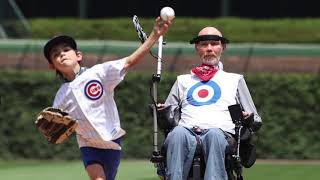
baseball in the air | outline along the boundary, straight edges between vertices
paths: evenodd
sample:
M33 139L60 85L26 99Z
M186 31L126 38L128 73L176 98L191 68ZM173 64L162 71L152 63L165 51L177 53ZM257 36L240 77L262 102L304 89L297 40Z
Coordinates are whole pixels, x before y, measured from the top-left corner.
M174 10L170 7L163 7L160 12L160 16L162 20L166 21L171 20L173 20L175 16L175 14Z

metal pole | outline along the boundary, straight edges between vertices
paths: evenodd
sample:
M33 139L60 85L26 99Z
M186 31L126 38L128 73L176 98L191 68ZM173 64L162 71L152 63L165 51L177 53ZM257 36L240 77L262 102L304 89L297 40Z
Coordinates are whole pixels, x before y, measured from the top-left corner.
M163 40L163 36L160 36L158 42L158 52L157 67L157 75L160 75L161 73L162 56L162 54Z
M221 0L221 16L228 16L232 15L230 13L231 1L229 0Z
M0 23L0 38L7 39L8 37L4 29Z
M87 0L79 0L79 18L83 18L81 19L87 18Z
M31 27L27 20L24 16L21 11L17 5L14 0L10 0L8 1L10 5L13 9L19 19L25 28L28 34L26 35L31 35Z
M162 56L163 38L163 36L160 36L158 40L158 53L157 66L156 73L157 74L153 75L153 99L155 103L157 103L157 85L161 78L161 72ZM153 107L154 129L154 153L157 153L158 151L158 134L157 117L157 108L158 107ZM156 106L156 104L154 105Z
M154 127L153 126L154 130L154 134L153 138L154 146L154 152L158 152L158 134L157 119L157 110L155 106L157 105L154 105L153 110L153 117L154 123L153 121ZM157 102L157 82L153 82L153 94L154 102Z

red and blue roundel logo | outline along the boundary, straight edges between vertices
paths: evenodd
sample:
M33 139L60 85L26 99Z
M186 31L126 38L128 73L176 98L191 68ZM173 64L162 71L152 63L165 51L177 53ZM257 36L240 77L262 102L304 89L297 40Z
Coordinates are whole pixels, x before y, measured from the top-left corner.
M103 94L103 87L101 83L97 80L92 80L90 81L85 85L85 89L84 89L86 97L87 97L92 100L96 100L100 98Z
M206 81L202 81L192 86L189 90L187 94L187 100L189 104L196 106L208 105L216 103L219 100L221 96L221 89L218 84L213 81L209 81L205 82Z

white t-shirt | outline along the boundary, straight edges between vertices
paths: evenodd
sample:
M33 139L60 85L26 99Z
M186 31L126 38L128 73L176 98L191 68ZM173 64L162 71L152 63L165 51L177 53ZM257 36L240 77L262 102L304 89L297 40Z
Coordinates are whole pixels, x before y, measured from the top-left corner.
M236 98L238 83L242 76L238 74L229 73L219 70L213 77L213 78L206 82L202 81L197 77L195 75L191 74L182 75L178 76L176 83L177 83L178 91L179 92L178 97L181 101L181 118L178 124L190 128L197 126L203 129L214 128L220 128L225 131L232 133L234 133L234 129L235 125L232 121L230 114L228 110L228 106L231 105L236 104Z
M61 86L56 95L53 106L60 108L68 112L73 117L78 120L79 124L78 128L76 130L79 147L93 147L105 149L121 149L121 147L115 143L111 141L124 135L125 131L121 128L119 116L116 104L114 100L114 88L123 80L126 73L124 69L123 70L126 58L118 60L105 62L105 63L96 65L88 69L77 77L71 82L65 83Z

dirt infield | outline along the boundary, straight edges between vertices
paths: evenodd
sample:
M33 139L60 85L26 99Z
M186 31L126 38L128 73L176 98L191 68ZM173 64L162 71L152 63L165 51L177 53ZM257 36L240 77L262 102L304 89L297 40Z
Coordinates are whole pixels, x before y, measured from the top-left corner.
M320 57L286 56L273 57L267 56L254 56L250 57L238 56L228 56L223 59L224 67L228 71L237 73L250 72L256 73L261 72L286 73L320 73ZM0 53L0 68L11 68L31 70L48 70L48 65L42 54L32 53L25 54L13 53ZM199 64L200 60L195 56L167 56L163 57L162 66L162 71L182 73L188 72L193 66ZM90 67L95 64L120 58L116 55L104 55L88 54L84 56L83 65ZM157 61L156 59L149 55L148 55L143 62L134 67L133 70L148 72L156 71Z

